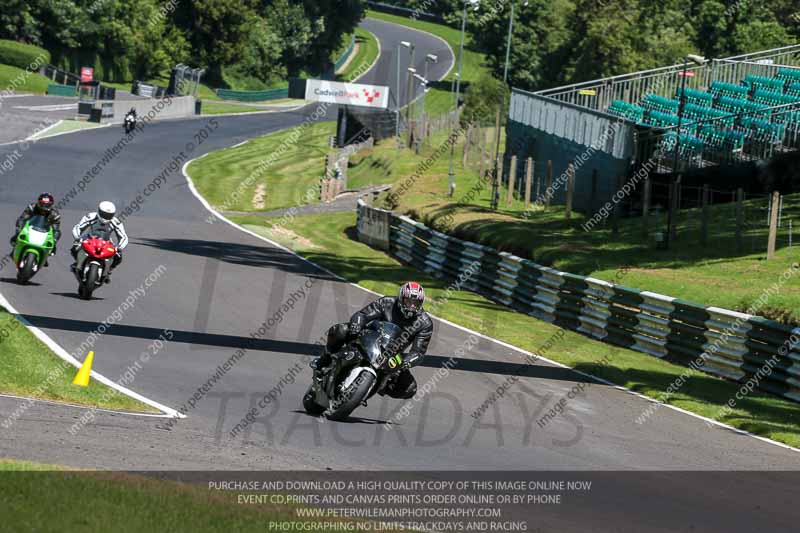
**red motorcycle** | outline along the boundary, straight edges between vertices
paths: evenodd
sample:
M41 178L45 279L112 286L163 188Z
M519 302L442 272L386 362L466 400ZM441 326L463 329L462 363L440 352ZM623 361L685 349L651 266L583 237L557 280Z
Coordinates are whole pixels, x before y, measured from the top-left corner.
M78 293L82 299L91 299L92 293L106 281L110 267L117 252L116 246L110 239L110 234L93 233L81 240L81 246L78 251L76 259L77 264L74 272L79 282Z

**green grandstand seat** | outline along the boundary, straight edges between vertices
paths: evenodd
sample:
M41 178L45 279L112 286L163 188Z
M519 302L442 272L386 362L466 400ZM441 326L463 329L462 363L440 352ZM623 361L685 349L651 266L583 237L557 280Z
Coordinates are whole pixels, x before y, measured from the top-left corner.
M789 95L785 95L780 92L764 89L757 89L752 97L754 102L770 106L775 106L793 103L796 101L796 97Z
M685 99L687 103L689 103L709 107L712 105L714 98L713 94L695 89L690 88L686 88L685 93ZM676 91L675 98L680 100L681 90L679 87Z
M746 135L750 138L757 141L775 143L782 141L785 131L785 124L775 123L755 117L742 117L739 122L740 126Z
M664 113L677 113L679 105L679 101L654 94L646 94L641 105L643 108L649 111L658 111Z
M791 83L786 91L786 95L798 98L800 98L800 81L793 83Z
M645 109L635 104L633 104L620 100L614 100L608 109L608 112L613 115L640 123L643 121Z
M733 98L746 98L749 93L749 89L745 86L719 81L714 81L710 86L709 90L714 96L718 97L725 96Z
M787 84L791 85L795 83L800 83L800 68L779 68L777 75L775 77L782 80Z
M649 110L645 115L643 122L646 124L656 127L663 128L667 128L677 126L678 120L676 115L665 113L655 110Z
M765 89L782 93L785 83L783 80L764 76L748 75L742 82L746 87L755 88L756 90Z

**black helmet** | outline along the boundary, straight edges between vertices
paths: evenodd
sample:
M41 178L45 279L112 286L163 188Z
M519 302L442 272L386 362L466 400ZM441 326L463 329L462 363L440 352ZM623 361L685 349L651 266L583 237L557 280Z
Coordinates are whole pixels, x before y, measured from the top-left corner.
M54 198L52 194L48 193L42 193L38 198L36 204L37 208L42 212L48 215L52 210L54 206Z
M412 318L422 311L422 307L424 302L425 296L423 287L419 283L413 282L406 282L400 289L397 301L398 307L402 315L407 319Z

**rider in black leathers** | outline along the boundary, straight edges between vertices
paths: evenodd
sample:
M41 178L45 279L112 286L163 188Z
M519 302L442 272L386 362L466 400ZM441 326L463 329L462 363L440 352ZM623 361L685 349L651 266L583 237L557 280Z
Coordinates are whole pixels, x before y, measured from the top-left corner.
M388 386L386 392L391 397L399 399L409 399L415 395L417 388L416 381L409 369L419 364L426 354L433 332L432 318L421 308L424 301L424 291L420 285L412 282L402 286L398 297L383 297L371 303L353 315L348 323L335 324L328 330L326 347L321 357L312 361L311 365L318 377L327 370L331 364L333 355L340 351L345 344L358 336L365 325L374 320L386 321L394 323L403 329L402 344L396 347L397 352L401 352L410 345L411 349L405 357L400 371Z
M20 230L31 217L39 215L45 217L53 230L53 237L56 245L61 236L61 228L60 230L61 217L58 211L54 206L54 198L52 194L48 193L43 193L38 197L36 202L28 205L24 210L16 222L16 230L10 241L13 255L13 249L16 245L16 240ZM50 255L55 255L56 251L55 245Z

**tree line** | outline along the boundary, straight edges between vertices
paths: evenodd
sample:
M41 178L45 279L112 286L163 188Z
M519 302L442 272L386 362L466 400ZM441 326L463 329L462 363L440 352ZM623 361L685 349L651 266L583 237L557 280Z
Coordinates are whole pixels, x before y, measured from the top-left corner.
M509 73L510 85L521 88L535 90L673 64L690 52L716 58L795 44L800 40L800 5L797 0L528 0L526 7L522 0L514 0L516 14ZM496 78L502 78L511 0L484 0L477 2L468 0L468 29L473 37L469 46L486 53L488 64ZM444 17L451 25L459 27L464 0L382 0L383 2L428 12Z
M361 0L4 0L0 16L0 39L8 39L39 46L49 51L56 66L75 72L82 66L94 66L96 78L112 82L126 82L135 78L145 80L163 77L177 63L206 68L206 79L211 85L247 89L258 89L281 82L294 75L318 73L329 66L333 54L342 48L343 37L353 31L363 16L365 2Z

